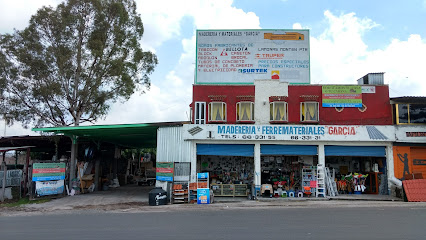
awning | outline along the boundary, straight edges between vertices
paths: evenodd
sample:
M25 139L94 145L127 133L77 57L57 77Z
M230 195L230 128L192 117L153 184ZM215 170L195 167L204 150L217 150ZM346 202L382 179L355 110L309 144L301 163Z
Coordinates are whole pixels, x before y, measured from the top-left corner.
M317 146L315 145L261 145L261 154L264 155L317 155Z
M125 147L134 148L155 148L157 144L157 130L159 127L176 126L181 126L189 122L162 122L158 123L152 123L130 124L108 125L75 126L63 127L37 128L31 129L34 131L39 131L58 134L62 134L68 136L73 136L78 137L79 141L86 139L98 142L105 142Z
M197 155L206 155L227 156L240 156L253 157L254 155L254 145L252 144L197 144Z
M386 150L384 146L325 146L325 156L359 156L378 157L386 157Z

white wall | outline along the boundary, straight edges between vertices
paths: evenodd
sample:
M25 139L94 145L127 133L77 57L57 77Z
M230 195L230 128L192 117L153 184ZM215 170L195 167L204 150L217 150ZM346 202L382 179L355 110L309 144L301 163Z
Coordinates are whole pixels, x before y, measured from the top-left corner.
M271 96L288 96L288 83L284 82L280 82L277 80L255 80L254 84L255 86L255 124L269 124L270 113L269 98Z

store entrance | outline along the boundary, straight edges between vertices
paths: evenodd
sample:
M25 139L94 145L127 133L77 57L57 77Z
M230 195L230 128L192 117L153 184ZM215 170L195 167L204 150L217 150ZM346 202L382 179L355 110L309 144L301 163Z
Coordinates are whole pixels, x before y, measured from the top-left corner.
M325 158L326 166L330 171L332 177L334 171L334 179L337 185L337 190L339 194L374 194L387 195L388 193L387 180L386 157L365 157L343 156L330 156Z
M277 155L261 155L261 195L264 197L297 197L305 191L303 187L306 186L310 186L310 184L304 184L303 179L303 169L312 169L311 177L314 178L314 172L313 170L318 163L318 156L299 156Z
M254 157L236 156L226 156L204 155L197 155L197 172L208 172L210 185L215 197L247 197L253 184L254 176Z

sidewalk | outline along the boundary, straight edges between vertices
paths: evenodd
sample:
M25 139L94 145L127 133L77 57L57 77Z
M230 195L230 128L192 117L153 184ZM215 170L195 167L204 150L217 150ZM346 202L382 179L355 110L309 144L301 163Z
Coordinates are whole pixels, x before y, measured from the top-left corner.
M250 200L245 197L215 197L213 204L206 205L190 204L171 204L159 206L149 206L148 201L149 191L154 187L132 185L129 185L115 189L85 194L54 199L49 202L38 204L30 204L11 209L4 208L0 211L0 215L6 215L47 214L69 213L81 211L132 212L169 211L214 210L244 209L257 208L342 208L365 207L399 207L426 208L426 202L414 203L403 202L399 199L388 196L370 195L343 195L335 197L323 198L317 198L313 197L307 198L260 198L256 200Z

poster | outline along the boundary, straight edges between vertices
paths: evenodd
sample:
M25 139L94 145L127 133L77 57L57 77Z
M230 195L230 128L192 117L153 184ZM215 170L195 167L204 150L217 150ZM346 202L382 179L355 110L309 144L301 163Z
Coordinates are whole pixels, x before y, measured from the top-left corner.
M309 30L296 30L276 29L270 30L256 29L254 30L197 30L196 61L196 71L195 84L253 84L256 79L274 79L278 81L300 84L310 84L310 59Z
M326 85L322 87L322 107L362 107L362 90L361 86L357 85L350 86L346 85Z
M197 204L210 204L210 189L208 188L198 188L197 191Z
M174 163L172 162L157 162L156 165L156 179L160 181L168 181L172 182L173 181L174 167Z
M60 180L65 179L65 163L35 163L33 164L32 177L32 181L41 181Z
M36 195L41 196L54 195L58 194L62 194L64 191L64 180L59 180L55 181L37 181L36 184Z

